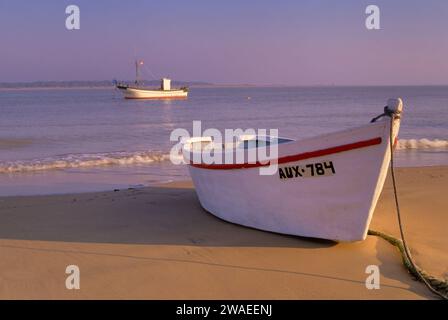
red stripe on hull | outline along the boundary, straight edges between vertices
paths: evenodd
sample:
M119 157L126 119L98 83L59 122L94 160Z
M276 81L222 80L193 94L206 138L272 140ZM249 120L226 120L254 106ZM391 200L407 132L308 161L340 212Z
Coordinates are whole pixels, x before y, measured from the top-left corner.
M381 144L382 140L380 136L376 138L370 139L357 142L334 147L308 152L303 153L295 155L287 156L278 159L278 164L282 164L292 162L333 154L366 147ZM220 170L240 169L249 168L261 167L271 165L268 163L262 163L258 162L254 163L232 164L195 164L191 162L190 165L197 168Z

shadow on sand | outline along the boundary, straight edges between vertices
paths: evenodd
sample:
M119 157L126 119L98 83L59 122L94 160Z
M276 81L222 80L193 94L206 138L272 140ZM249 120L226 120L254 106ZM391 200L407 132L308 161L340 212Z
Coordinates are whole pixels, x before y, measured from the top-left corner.
M193 188L150 187L140 189L121 190L117 192L104 192L88 194L3 198L0 202L0 239L33 240L75 242L127 244L152 244L214 246L321 248L337 245L333 241L276 234L244 227L221 220L201 208Z

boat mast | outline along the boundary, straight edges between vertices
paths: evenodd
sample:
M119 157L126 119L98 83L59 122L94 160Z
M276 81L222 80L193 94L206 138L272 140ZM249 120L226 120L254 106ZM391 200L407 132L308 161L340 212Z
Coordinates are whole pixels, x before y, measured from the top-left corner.
M137 59L135 62L135 67L136 75L135 84L138 85L140 80L139 71L139 67L140 63Z

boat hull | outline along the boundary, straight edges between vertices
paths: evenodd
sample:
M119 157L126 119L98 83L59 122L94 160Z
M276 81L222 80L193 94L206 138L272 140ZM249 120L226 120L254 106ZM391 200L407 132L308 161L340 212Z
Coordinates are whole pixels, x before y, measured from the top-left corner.
M278 144L278 172L273 175L259 175L259 165L212 165L190 164L189 169L199 200L203 208L222 219L246 226L279 233L343 241L356 241L365 239L372 216L386 177L390 158L390 120L388 118L381 121L357 128L304 140ZM326 168L324 174L311 175L309 171L317 166ZM398 132L399 120L393 122L393 140Z
M180 90L150 90L128 87L117 87L122 93L126 99L186 99L188 95L188 91L179 89Z

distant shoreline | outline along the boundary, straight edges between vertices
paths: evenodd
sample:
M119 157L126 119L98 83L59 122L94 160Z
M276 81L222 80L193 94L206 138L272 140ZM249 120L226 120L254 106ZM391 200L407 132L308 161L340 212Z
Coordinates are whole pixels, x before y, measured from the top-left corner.
M115 87L113 81L86 81L79 80L75 81L45 81L23 82L0 82L0 90L11 89L72 89L70 88L79 89L94 89L101 88L99 89L111 88ZM187 86L191 87L198 86L209 86L214 84L205 82L193 81L173 81L172 83L174 87L180 87ZM140 83L144 86L160 86L160 81L156 80L144 80ZM121 81L127 83L133 83L133 81Z
M65 87L61 86L32 86L28 87L24 86L20 87L21 86L15 87L0 87L0 91L27 91L62 90L95 90L114 89L113 84L108 86L69 86ZM233 88L258 87L262 86L246 85L189 85L188 88ZM180 87L180 85L175 85L175 87ZM274 87L272 86L265 86L268 87Z
M319 84L302 85L272 84L220 84L204 82L186 81L173 81L173 87L182 87L186 86L192 88L337 88L376 87L380 88L391 87L448 87L448 84L444 85L440 84L411 84L413 85L399 84L373 85L353 85ZM49 81L47 82L43 81L41 82L0 82L0 91L31 90L57 90L80 89L86 90L89 89L114 89L114 84L110 81ZM142 85L150 87L159 86L159 81L143 81ZM132 83L132 81L125 81L125 83Z
M76 90L81 89L85 90L90 89L90 90L103 89L113 89L113 86L82 86L76 87L72 86L68 87L62 87L58 86L52 87L48 86L48 87L44 86L38 87L1 87L0 85L0 91L23 91L27 90L28 91L49 90Z

